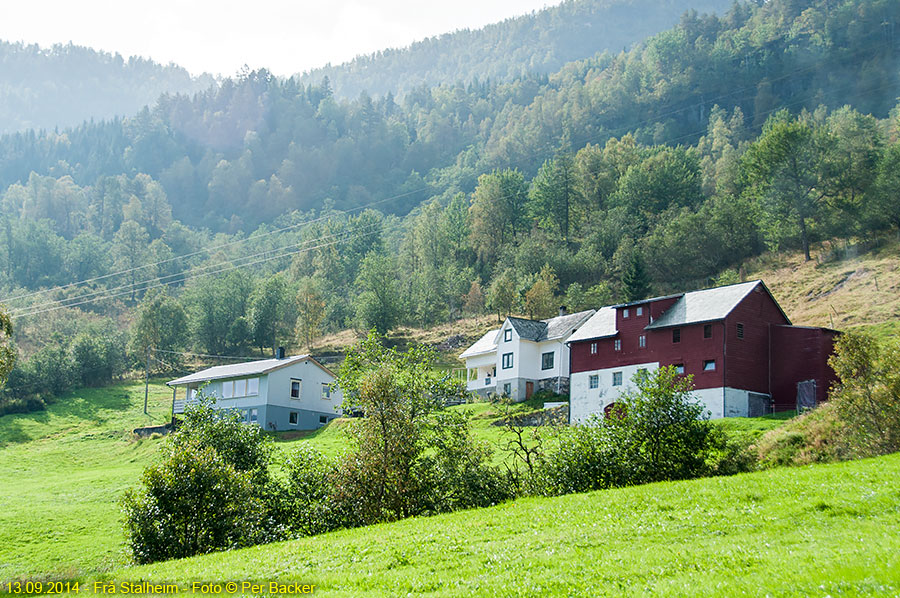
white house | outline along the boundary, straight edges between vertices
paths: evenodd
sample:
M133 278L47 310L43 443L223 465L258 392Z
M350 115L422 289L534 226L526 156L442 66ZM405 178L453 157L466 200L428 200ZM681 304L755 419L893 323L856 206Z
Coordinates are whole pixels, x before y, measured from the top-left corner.
M537 390L549 390L563 394L568 393L569 381L569 351L566 341L577 329L594 314L594 309L573 314L565 314L563 309L558 317L537 321L509 316L500 328L488 332L459 356L465 361L467 370L467 390L487 396L494 393L507 396L516 401L526 400Z
M340 415L341 392L332 387L335 378L333 373L309 355L299 355L213 367L167 382L173 389L173 416L182 413L187 404L196 403L198 391L202 389L203 394L216 397L216 408L240 411L246 423L255 423L267 430L306 430L318 428Z

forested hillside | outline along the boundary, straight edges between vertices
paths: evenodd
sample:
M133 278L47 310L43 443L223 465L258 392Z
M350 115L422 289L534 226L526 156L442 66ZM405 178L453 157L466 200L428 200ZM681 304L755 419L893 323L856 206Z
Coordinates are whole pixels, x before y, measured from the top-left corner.
M896 114L898 51L892 32L900 17L900 0L771 0L764 4L737 4L721 18L686 15L678 26L653 37L630 52L573 63L552 76L532 75L507 83L474 83L421 88L398 102L391 98L339 101L326 84L304 85L256 72L192 97L171 96L131 118L82 126L59 134L19 134L0 138L0 284L14 321L22 361L9 379L5 401L48 398L74 384L101 384L143 359L147 345L173 354L153 367L173 368L179 351L234 355L263 354L280 343L312 348L322 333L349 327L389 330L401 324L427 326L486 311L544 317L563 304L581 310L616 301L739 279L741 262L769 250L796 249L817 258L818 242L831 239L864 239L863 250L900 226L900 153Z
M194 93L205 89L216 82L208 75L194 78L184 69L174 65L165 66L139 57L128 58L73 45L56 45L51 48L0 41L0 133L23 131L27 129L53 129L79 125L85 121L132 115L146 105L153 105L162 93Z
M329 79L336 96L351 99L364 92L377 97L387 95L402 96L418 88L480 80L503 82L534 74L551 74L568 62L588 58L605 51L616 54L649 37L676 24L683 13L691 9L699 13L724 13L731 5L731 0L567 0L561 4L527 15L513 18L476 30L464 30L429 38L402 49L387 49L335 66L329 65L303 74L300 83L317 85L325 76Z

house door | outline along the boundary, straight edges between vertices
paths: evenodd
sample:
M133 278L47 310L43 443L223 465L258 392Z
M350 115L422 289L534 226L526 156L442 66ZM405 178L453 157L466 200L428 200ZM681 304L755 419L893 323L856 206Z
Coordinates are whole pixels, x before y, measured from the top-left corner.
M525 399L528 400L533 395L534 389L534 383L532 382L526 382L526 388Z

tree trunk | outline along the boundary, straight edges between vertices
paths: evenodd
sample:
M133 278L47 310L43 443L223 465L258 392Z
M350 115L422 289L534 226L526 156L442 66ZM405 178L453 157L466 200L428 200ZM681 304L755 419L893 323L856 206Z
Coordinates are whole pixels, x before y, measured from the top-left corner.
M807 228L805 218L801 217L799 220L801 235L801 243L804 251L805 261L810 261L811 259L809 242L808 237Z

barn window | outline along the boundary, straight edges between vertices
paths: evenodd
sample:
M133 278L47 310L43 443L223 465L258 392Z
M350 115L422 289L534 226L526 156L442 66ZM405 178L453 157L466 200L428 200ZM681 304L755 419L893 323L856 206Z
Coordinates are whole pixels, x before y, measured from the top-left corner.
M502 369L512 369L514 361L513 358L513 353L509 352L511 353L506 353L502 355Z
M626 307L623 311L623 318L629 318L629 309L627 308Z
M640 335L639 338L639 347L641 348L645 348L646 346L646 335Z
M592 389L597 389L599 386L599 375L595 374L589 376L589 388Z
M684 374L685 372L685 368L684 364L675 364L676 372L679 374Z
M290 397L293 399L300 399L301 395L301 380L296 379L292 379L291 384Z
M636 309L636 316L642 316L643 314L643 310L642 306L638 306Z
M737 338L739 339L743 339L744 337L744 326L742 323L738 323L737 326Z
M298 423L298 412L290 412L289 415L289 423L293 425L297 425Z
M621 339L615 339L614 344L614 350L616 351L620 351L621 349Z
M680 328L674 328L672 331L672 342L675 343L679 343L681 339L681 333Z
M716 365L715 360L705 360L703 363L703 370L706 371L713 371L716 369Z
M703 337L706 339L712 338L712 325L710 324L705 324L704 327Z
M542 354L541 369L544 370L552 369L554 366L554 352L547 352Z
M593 354L597 354L598 345L596 342L592 342L590 348L590 353Z
M504 332L504 342L508 342L512 340L512 330L507 328Z
M621 386L623 381L623 376L622 372L614 372L613 375L612 385L615 386Z

